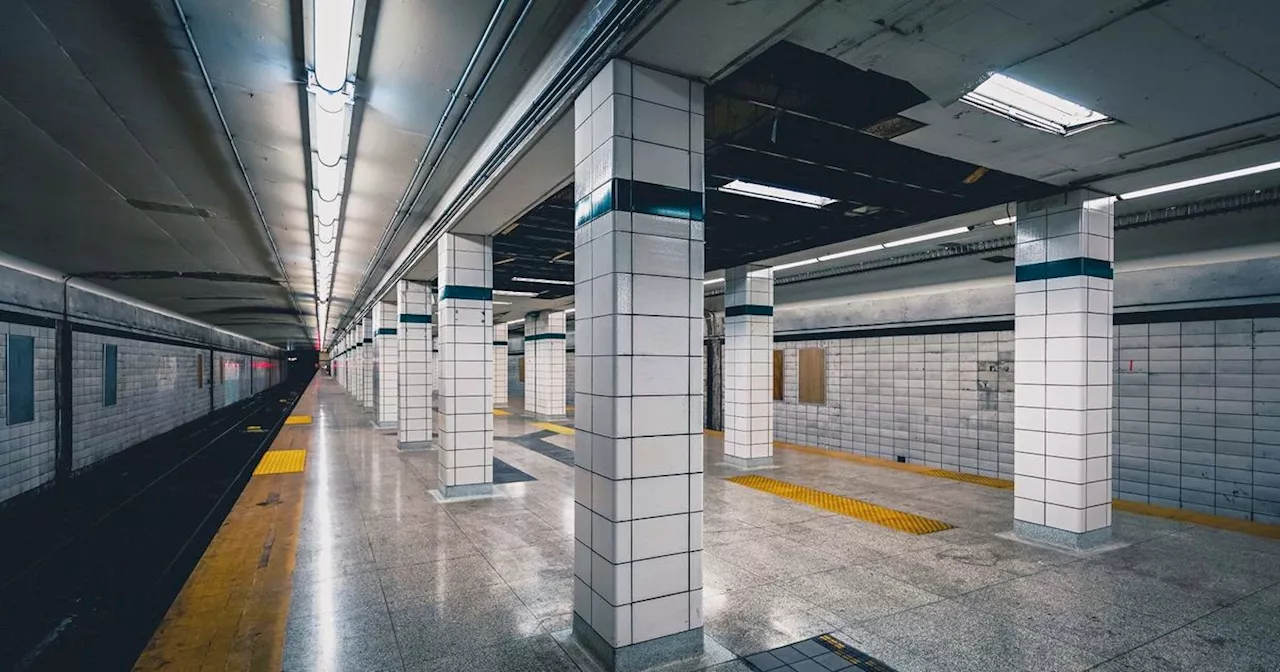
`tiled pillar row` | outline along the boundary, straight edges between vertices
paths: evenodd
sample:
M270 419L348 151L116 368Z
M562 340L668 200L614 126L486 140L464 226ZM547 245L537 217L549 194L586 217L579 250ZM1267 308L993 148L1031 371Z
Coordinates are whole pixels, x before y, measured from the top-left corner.
M526 363L525 410L536 417L557 419L565 417L566 359L566 317L565 312L540 311L527 314L525 319L524 346Z
M429 311L430 288L424 283L402 279L397 285L397 299L398 321L397 339L399 362L398 390L399 400L398 445L401 450L428 448L432 432L432 387L428 372L430 365L431 315Z
M574 634L611 669L630 669L696 654L702 647L702 393L699 377L702 364L703 250L703 87L694 82L614 59L575 101L575 171L576 441Z
M1016 229L1015 364L1015 532L1028 539L1076 548L1093 546L1110 538L1112 485L1112 345L1113 211L1111 201L1083 190L1039 201L1019 204Z
M771 465L773 452L772 354L773 350L773 276L769 266L750 265L728 269L725 282L724 404L724 441L725 461L733 466L747 468Z
M439 355L440 407L438 471L441 494L447 498L489 494L492 489L493 436L492 253L490 240L482 236L445 234L438 243L439 265Z
M365 326L365 343L364 350L365 360L364 383L361 388L362 392L361 400L367 410L374 410L374 389L378 382L373 378L378 372L378 353L374 348L374 316L367 315L364 322Z
M393 429L397 426L398 412L398 369L397 312L395 304L380 302L374 308L375 331L374 340L377 385L375 390L376 424L382 429Z
M493 402L494 408L506 408L508 404L508 324L494 324L494 331L493 350L494 356L494 381Z

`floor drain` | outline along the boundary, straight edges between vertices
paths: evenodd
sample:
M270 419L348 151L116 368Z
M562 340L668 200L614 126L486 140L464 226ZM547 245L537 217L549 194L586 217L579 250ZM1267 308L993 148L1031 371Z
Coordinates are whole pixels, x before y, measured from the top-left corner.
M825 634L793 644L745 657L745 662L754 670L761 672L788 672L810 670L828 670L832 672L895 672L894 668L829 634Z

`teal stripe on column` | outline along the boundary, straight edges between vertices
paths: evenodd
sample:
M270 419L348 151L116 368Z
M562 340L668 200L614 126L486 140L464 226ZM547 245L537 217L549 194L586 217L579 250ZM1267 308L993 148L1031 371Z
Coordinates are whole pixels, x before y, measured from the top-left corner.
M1114 279L1114 273L1112 263L1102 260L1084 257L1079 257L1040 263L1016 266L1015 277L1018 282L1026 281L1043 280L1077 276L1086 276L1107 279Z
M429 314L417 314L405 313L399 315L399 322L409 324L428 324L432 322L432 316Z
M751 316L772 316L774 313L774 306L749 304L743 305L726 307L725 311L726 317L742 316L746 315Z
M508 341L502 340L500 341L496 340L492 342L492 345L497 346L508 346Z
M566 339L566 334L562 333L545 333L541 334L537 334L524 337L524 342L529 342L541 340L562 340Z
M492 301L493 288L485 287L467 286L459 285L445 285L440 294L440 300L452 299Z
M382 327L377 330L376 335L397 335L397 329L393 327Z

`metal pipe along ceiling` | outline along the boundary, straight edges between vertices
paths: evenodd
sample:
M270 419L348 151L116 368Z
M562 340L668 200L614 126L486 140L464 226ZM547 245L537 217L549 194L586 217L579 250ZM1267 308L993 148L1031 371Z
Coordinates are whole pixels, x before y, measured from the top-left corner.
M256 192L252 185L242 158L235 143L201 54L187 20L185 12L179 0L172 0L173 6L188 42L217 115L219 123L229 145L251 200L260 225L285 283L285 287L298 319L298 323L305 337L307 333L307 327L300 307L297 302L289 274L285 265L274 237L271 232Z
M398 202L391 220L384 229L365 269L353 297L352 305L356 304L355 299L367 284L367 280L418 203L438 165L442 160L458 131L497 65L516 30L522 21L528 8L528 0L517 21L510 30L502 47L489 63L479 84L474 91L466 94L470 101L452 127L452 131L447 142L436 152L437 143L449 122L458 101L465 91L477 64L487 47L501 17L508 7L509 0L501 0L492 15L465 68L452 92L445 108ZM424 167L431 163L426 175L422 178Z

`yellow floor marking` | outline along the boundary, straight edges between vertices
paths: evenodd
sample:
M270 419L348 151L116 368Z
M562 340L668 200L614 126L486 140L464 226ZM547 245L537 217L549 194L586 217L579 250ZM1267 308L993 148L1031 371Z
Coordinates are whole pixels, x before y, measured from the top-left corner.
M1280 539L1280 526L1241 520L1183 509L1160 506L1120 499L1113 499L1113 510L1185 522L1267 538ZM922 465L906 464L845 452L775 441L775 447L791 451L822 456L874 466L1006 490L1013 490L1013 481L928 467ZM723 432L705 428L704 434L723 438Z
M247 426L245 431L248 433L262 433L263 431L262 426L252 425L251 426Z
M1144 503L1115 499L1112 504L1114 510L1186 522L1272 539L1280 539L1280 526L1236 519L1188 510L1152 505Z
M510 416L511 414L510 412L504 409L493 409L493 415L498 416Z
M311 424L313 420L311 415L291 415L285 420L285 425L300 425Z
M574 428L547 422L537 422L533 424L539 428L555 432L564 435L573 435L576 433Z
M249 670L276 671L282 669L285 631L291 594L291 581L304 502L305 477L300 472L252 477L134 666L135 672L157 672L161 670ZM311 440L312 426L285 427L272 442L272 452L306 452ZM315 387L310 388L297 405L299 409L315 408Z
M758 475L745 475L726 479L731 482L847 516L867 521L910 534L921 535L954 528L950 524L878 505Z
M268 450L263 456L253 473L254 476L259 476L275 474L298 473L304 470L306 455L306 450Z

